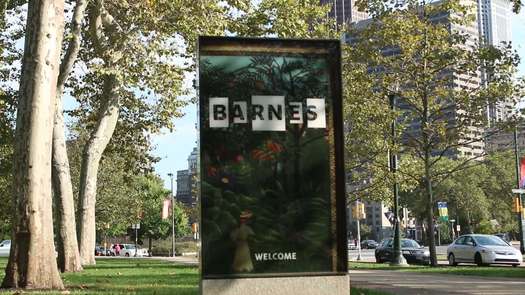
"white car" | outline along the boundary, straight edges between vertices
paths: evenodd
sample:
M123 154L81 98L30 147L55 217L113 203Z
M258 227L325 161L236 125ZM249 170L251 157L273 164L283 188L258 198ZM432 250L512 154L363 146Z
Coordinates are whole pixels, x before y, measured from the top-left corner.
M0 257L8 257L10 253L11 241L9 240L5 240L0 243Z
M144 257L148 256L148 251L147 249L139 248L135 248L135 245L133 244L122 244L123 247L120 252L120 256L131 257Z
M523 262L523 257L520 251L498 237L492 235L471 234L461 236L448 246L447 253L448 261L450 265L455 266L459 263L475 263L479 266L493 264L509 264L515 267L519 265Z

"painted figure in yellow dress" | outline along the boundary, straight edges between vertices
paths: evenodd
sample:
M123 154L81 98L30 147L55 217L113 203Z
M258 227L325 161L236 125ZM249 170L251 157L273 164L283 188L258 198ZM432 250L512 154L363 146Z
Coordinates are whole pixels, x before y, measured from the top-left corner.
M232 231L230 237L236 243L236 248L232 267L234 272L249 272L253 271L253 265L251 257L251 254L248 242L249 236L254 235L253 231L247 224L248 220L253 216L252 211L246 210L240 213L240 224L238 228Z

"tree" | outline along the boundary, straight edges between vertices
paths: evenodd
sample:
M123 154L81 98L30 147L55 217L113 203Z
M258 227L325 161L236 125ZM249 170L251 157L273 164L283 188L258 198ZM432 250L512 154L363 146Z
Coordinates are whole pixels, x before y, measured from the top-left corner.
M12 229L11 224L12 209L10 200L12 191L12 183L13 151L15 127L17 98L17 94L14 83L1 83L0 88L0 203L5 205L0 206L0 239L9 237ZM7 11L19 6L21 1L4 1L0 6L0 54L2 58L0 65L0 81L11 81L20 80L20 76L19 69L13 64L17 61L21 59L22 53L15 45L17 40L23 37L21 32L13 27L22 27L23 18L19 20L12 20L8 23L5 18Z
M486 123L485 110L489 104L512 100L518 96L523 87L512 80L519 59L509 46L502 47L480 46L466 30L473 21L469 9L453 0L423 5L417 1L406 1L402 8L385 5L383 1L368 1L368 8L374 19L369 26L350 32L356 38L349 49L347 63L362 65L350 74L355 80L371 79L368 89L364 90L371 99L387 105L387 97L396 96L400 110L395 115L399 123L398 138L403 138L391 150L406 155L422 163L422 170L415 175L400 171L405 176L416 182L424 191L424 200L432 265L437 265L434 233L434 188L438 180L444 176L467 167L475 158L467 155L456 167L443 171L436 169L440 162L448 157L459 157L461 148L482 140L481 133ZM485 86L480 81L480 71L485 71L491 75ZM348 104L362 94L354 92L347 97ZM376 166L384 167L382 158Z
M66 145L62 101L62 95L67 80L72 70L80 48L81 28L87 4L87 0L77 0L72 17L67 48L61 63L57 84L57 97L55 103L55 112L53 128L53 166L52 173L55 207L57 211L56 218L59 229L58 242L58 260L59 266L62 272L70 272L81 271L82 269L77 239L73 190L71 179L68 156Z
M208 34L223 33L225 25L226 9L217 1L200 1L198 5L188 0L175 2L166 0L130 2L95 0L88 7L89 23L81 57L84 67L89 69L87 74L74 80L72 84L73 94L80 102L79 110L73 113L81 116L81 121L91 133L84 150L80 178L79 205L79 237L81 258L84 265L95 263L93 249L95 242L95 213L97 177L100 160L114 133L119 122L121 127L128 128L124 134L149 134L157 132L162 128L173 129L172 119L182 115L179 110L185 103L176 97L181 94L182 74L182 67L174 62L175 54L180 51L178 40L182 39L191 51L197 35L205 32Z
M162 180L157 175L148 175L144 176L138 177L134 183L136 183L135 193L137 198L141 200L141 206L142 216L140 232L146 237L148 238L148 245L149 253L151 253L153 239L165 239L171 234L171 218L167 219L162 219L161 213L162 211L163 201L169 196L170 191L164 189ZM188 224L177 224L176 228L179 232L181 227L188 227ZM179 220L183 218L175 218Z
M58 71L64 20L64 1L54 0L43 0L38 2L31 2L28 7L28 12L22 74L21 75L15 138L14 161L13 206L13 230L11 251L2 287L7 288L52 289L62 289L63 286L54 256L55 250L53 239L51 176L51 136Z

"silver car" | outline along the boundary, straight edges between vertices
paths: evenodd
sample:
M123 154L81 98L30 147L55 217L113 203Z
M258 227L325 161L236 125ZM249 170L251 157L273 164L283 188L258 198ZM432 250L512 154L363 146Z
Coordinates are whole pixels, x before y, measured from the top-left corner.
M509 264L515 267L519 265L523 262L523 258L521 252L497 236L476 234L462 235L447 247L447 254L449 265L455 266L459 263L475 263L479 266L493 264Z
M9 240L5 240L0 243L0 257L8 257L10 253L11 241Z

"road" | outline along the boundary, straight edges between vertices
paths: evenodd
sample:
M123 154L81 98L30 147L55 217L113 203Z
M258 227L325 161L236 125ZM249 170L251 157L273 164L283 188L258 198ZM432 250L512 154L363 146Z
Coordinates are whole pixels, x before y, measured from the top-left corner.
M514 279L470 276L447 275L441 274L428 274L412 273L383 270L350 270L350 276L351 286L354 287L378 290L394 294L411 295L439 295L443 294L460 295L476 295L481 294L500 295L504 295L524 294L525 286L525 279L512 278Z

